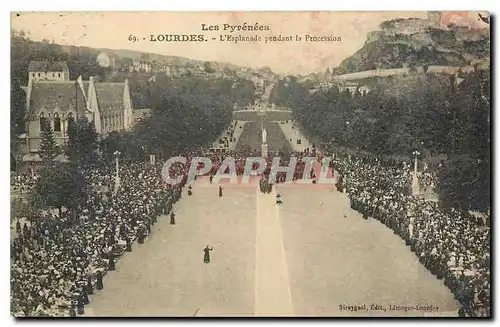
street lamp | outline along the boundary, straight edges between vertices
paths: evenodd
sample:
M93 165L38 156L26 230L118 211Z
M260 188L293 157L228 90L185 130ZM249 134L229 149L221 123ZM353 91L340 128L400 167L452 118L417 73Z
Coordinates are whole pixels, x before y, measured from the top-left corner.
M413 155L415 156L414 170L412 182L412 194L413 196L417 196L419 194L420 190L418 178L417 173L417 159L420 154L420 152L418 151L413 151Z
M417 172L417 159L420 154L420 152L418 151L413 151L413 156L415 157L414 168L414 173L416 176Z
M115 192L117 191L120 184L119 169L119 155L122 153L118 151L116 151L114 152L115 158L115 167L116 171L115 176Z
M482 95L481 98L488 106L491 106L490 103L489 99L486 96ZM490 125L490 113L488 113L487 121L488 125L488 129Z

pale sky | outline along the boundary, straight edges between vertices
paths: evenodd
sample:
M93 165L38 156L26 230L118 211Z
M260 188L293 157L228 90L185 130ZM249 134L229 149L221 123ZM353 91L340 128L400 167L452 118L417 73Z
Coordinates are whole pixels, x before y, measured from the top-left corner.
M98 48L125 49L168 55L174 55L202 61L216 61L257 68L266 66L279 73L306 74L312 72L324 71L329 67L334 67L361 48L366 40L367 33L377 29L381 22L389 19L410 17L427 18L427 12L186 12L182 13L166 12L32 12L11 15L11 28L26 31L32 40L48 39L60 44L85 46ZM206 34L207 42L149 42L150 34ZM222 30L223 24L242 24L246 22L249 25L259 24L269 26L270 31L260 31L256 32L242 31L231 33ZM262 37L262 42L252 43L241 42L237 44L219 41L219 35L240 35L247 36L258 35ZM302 41L285 43L277 42L265 44L263 39L267 36L294 36L297 34L303 37ZM342 38L340 42L305 42L305 34L316 36L334 36ZM476 13L466 13L468 24L477 27L488 27L484 23L478 22ZM201 24L220 25L220 31L201 31ZM140 41L134 43L128 41L130 34L139 37ZM456 15L463 21L464 13ZM448 14L448 21L453 21Z

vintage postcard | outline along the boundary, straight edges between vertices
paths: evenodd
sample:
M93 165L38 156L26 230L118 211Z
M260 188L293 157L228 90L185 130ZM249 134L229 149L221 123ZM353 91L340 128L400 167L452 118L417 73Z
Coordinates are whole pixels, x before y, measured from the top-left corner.
M488 12L11 12L11 316L18 317L491 317L490 127L490 16Z

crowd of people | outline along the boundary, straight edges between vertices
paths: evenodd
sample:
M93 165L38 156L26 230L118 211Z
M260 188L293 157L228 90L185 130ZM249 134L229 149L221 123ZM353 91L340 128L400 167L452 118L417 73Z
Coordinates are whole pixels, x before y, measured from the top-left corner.
M230 149L230 145L234 144L236 141L235 131L238 126L238 121L233 121L228 127L225 133L226 134L221 135L218 139L213 145L214 149L224 149L224 151L229 151ZM240 125L238 129L242 129L242 125Z
M216 154L198 151L200 152L191 152L186 154L187 162L186 166L190 166L191 161L194 157L201 156L208 157L212 164L210 171L203 175L208 176L214 176L217 172L226 158L234 158L236 175L240 176L243 175L246 167L247 156L244 155L235 151L228 151L222 154ZM323 156L314 148L307 148L300 152L293 153L293 157L297 159L294 172L292 179L294 181L303 178L306 164L303 159L307 157L315 157L318 163L322 163ZM284 154L279 152L277 153L272 153L266 158L264 158L266 167L261 175L267 179L271 173L274 157L280 157L280 162L279 164L282 168L288 166L291 157L291 153ZM278 172L276 178L276 183L285 182L287 175L285 172ZM251 156L256 157L260 157L260 152L254 152ZM252 167L254 171L258 169L258 163L254 163ZM311 171L309 178L314 178L316 177L313 171ZM203 169L204 165L200 162L198 169ZM229 173L229 168L227 168L225 173Z
M180 199L187 177L190 161L197 156L209 156L213 164L212 170L206 175L213 175L227 156L235 157L237 172L240 176L244 170L246 157L236 153L213 154L200 149L184 153L188 164L171 166L171 176L184 176L181 185L166 185L162 179L161 164L134 163L120 168L120 187L114 188L114 170L108 167L87 169L84 174L90 186L86 202L78 211L65 211L60 216L49 211L34 217L25 217L28 223L16 223L16 234L11 247L11 291L12 313L17 316L73 316L83 313L91 293L104 287L103 277L107 271L114 270L116 259L131 249L134 242L143 243L162 214L171 214L171 224L174 217L172 213L173 204ZM374 218L386 225L402 238L424 266L439 279L443 279L461 305L459 314L463 316L490 316L490 230L467 213L439 208L436 202L413 197L411 193L412 173L411 165L396 161L367 157L348 156L334 159L330 164L338 173L337 190L348 193L352 209L361 213L364 219ZM294 179L301 178L305 167L301 159L305 157L316 157L319 163L323 157L315 148L293 154L298 159ZM13 180L21 187L29 189L36 183L37 174L25 174ZM260 188L263 193L271 192L272 184L267 183L273 156L266 159L268 167L262 176ZM435 177L429 172L428 177L431 186ZM286 165L289 158L283 158L282 165ZM284 180L279 174L277 183Z
M444 283L451 291L461 305L459 316L490 316L490 229L483 226L468 212L441 209L436 202L428 201L411 196L411 166L393 161L386 161L374 158L362 158L349 156L342 159L337 158L334 162L335 169L340 173L337 186L339 191L348 193L352 208L361 213L364 219L371 217L380 221L402 238L427 269L439 279L444 279Z
M425 170L419 174L419 181L420 187L424 194L428 193L432 193L436 191L435 190L438 184L438 179L437 174L431 171L427 170Z
M12 193L23 193L27 192L32 189L35 185L35 184L39 177L37 173L33 172L34 173L11 173L10 184Z
M112 184L114 171L106 168L85 170L85 174L90 186L86 202L77 212L65 211L60 217L51 212L34 217L23 217L27 221L23 225L18 221L16 225L16 235L11 244L11 313L16 316L73 316L84 313L84 307L89 301L88 295L103 288L103 277L107 271L114 270L116 261L123 253L132 251L132 245L136 239L139 244L144 242L160 215L171 213L173 204L181 197L182 184L175 188L168 188L161 179L161 165L139 164L131 164L120 167L120 187L115 190Z

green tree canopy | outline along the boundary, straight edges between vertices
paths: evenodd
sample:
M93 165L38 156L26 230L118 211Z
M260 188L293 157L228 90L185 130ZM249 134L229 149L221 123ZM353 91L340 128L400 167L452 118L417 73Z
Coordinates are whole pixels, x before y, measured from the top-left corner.
M85 178L78 167L72 164L53 162L43 167L40 171L40 176L34 189L35 195L39 200L43 207L58 209L60 216L63 207L68 209L75 210L83 203L87 189Z
M43 120L41 134L41 142L39 152L40 157L44 161L53 161L60 153L60 148L57 144L55 140L54 135L52 128L50 124L47 120Z

